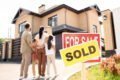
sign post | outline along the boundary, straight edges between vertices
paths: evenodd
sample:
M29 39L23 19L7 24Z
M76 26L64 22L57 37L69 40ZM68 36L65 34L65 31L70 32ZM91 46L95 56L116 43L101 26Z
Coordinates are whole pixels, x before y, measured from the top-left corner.
M60 53L65 65L68 66L72 65L79 62L82 62L81 69L82 67L81 72L81 80L85 80L87 79L86 74L87 76L87 71L85 65L86 63L84 62L100 62L101 53L99 52L101 52L100 49L100 35L98 34L82 33L64 33L62 36L62 44L63 48L64 49L60 50ZM96 54L95 53L99 55L95 55L93 57L93 54ZM90 48L91 44L92 46L90 50ZM80 50L81 50L81 52L77 51ZM94 45L94 49L93 47ZM88 48L89 46L89 50ZM77 48L78 50L76 50ZM92 51L92 55L91 54ZM79 45L80 44L82 45Z
M99 47L101 50L100 43L100 34L86 33L63 33L62 36L62 47L63 49L66 48L76 45L86 42L93 40L97 40ZM100 62L101 61L100 58L101 56L87 61L85 62Z
M87 79L86 75L87 69L86 71L85 64L86 63L82 63L81 76L81 80L87 80L86 77Z

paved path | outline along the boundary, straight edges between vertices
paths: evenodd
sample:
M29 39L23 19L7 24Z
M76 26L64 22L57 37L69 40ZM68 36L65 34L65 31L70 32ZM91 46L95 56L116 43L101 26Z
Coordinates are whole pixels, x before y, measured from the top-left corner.
M14 63L0 63L0 80L19 80L19 76L20 64ZM54 80L67 80L67 78L76 72L77 72L81 70L81 63L79 63L69 67L65 67L62 61L63 60L58 60L57 58L56 63L56 64L59 76ZM29 74L28 79L31 80L32 76L32 69L30 64L29 70ZM51 72L51 76L53 77L54 76L53 67L50 67L51 69L50 68ZM91 65L94 65L92 64L86 64L86 68L87 67ZM37 66L36 64L36 68L37 70Z
M19 80L19 76L20 64L16 63L8 63L10 62L5 63L1 62L3 63L0 63L0 80ZM62 73L64 68L64 63L63 65L62 60L56 60L56 64L58 72L58 74L61 74ZM31 67L33 66L30 65L29 69L29 73L28 76L29 74L28 78L31 79L32 77L32 68ZM53 69L52 64L50 68L52 69L50 69L51 71L50 70L51 74L52 78L54 75ZM37 66L36 64L36 69L38 69ZM36 72L38 72L37 70Z

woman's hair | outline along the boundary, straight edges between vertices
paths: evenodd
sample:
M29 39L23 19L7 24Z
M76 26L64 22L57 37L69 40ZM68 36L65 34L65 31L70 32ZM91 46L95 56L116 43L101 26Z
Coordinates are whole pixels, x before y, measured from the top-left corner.
M48 50L51 49L52 45L51 40L53 40L53 36L50 35L48 39L48 43L47 41L48 46Z
M41 27L39 30L39 39L41 39L43 34L44 28L45 27Z

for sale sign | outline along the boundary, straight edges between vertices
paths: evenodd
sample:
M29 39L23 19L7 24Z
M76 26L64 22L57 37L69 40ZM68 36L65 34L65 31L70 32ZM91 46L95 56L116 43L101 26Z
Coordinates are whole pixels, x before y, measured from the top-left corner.
M96 57L100 57L100 52L98 44L99 43L95 40L93 40L91 41L77 45L67 48L60 50L60 53L65 65L68 66L70 66L76 63L80 62L84 62L91 59Z
M99 45L99 49L100 47L100 34L96 34L86 33L63 33L62 36L62 47L65 48L66 48L76 45L86 42L93 40L97 40L97 41ZM100 57L97 57L97 58L87 61L88 62L100 62Z

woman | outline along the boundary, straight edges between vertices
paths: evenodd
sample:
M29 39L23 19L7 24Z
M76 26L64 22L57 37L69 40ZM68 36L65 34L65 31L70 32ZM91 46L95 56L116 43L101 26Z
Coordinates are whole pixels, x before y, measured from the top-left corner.
M32 55L32 70L33 74L33 78L34 80L36 76L35 65L37 62L38 64L38 59L37 50L37 46L36 39L34 39L32 45L33 52Z
M50 77L50 63L52 63L54 70L55 75L57 78L57 74L55 62L55 42L53 38L54 37L50 35L48 38L47 42L45 43L45 47L47 59L47 75L49 79Z
M35 38L37 42L37 46L38 56L38 62L39 60L38 65L38 67L39 71L38 69L39 73L39 77L37 79L43 78L44 79L45 78L45 74L46 62L45 48L45 38L47 37L47 33L44 31L44 27L41 27L39 30L39 34L36 35Z

